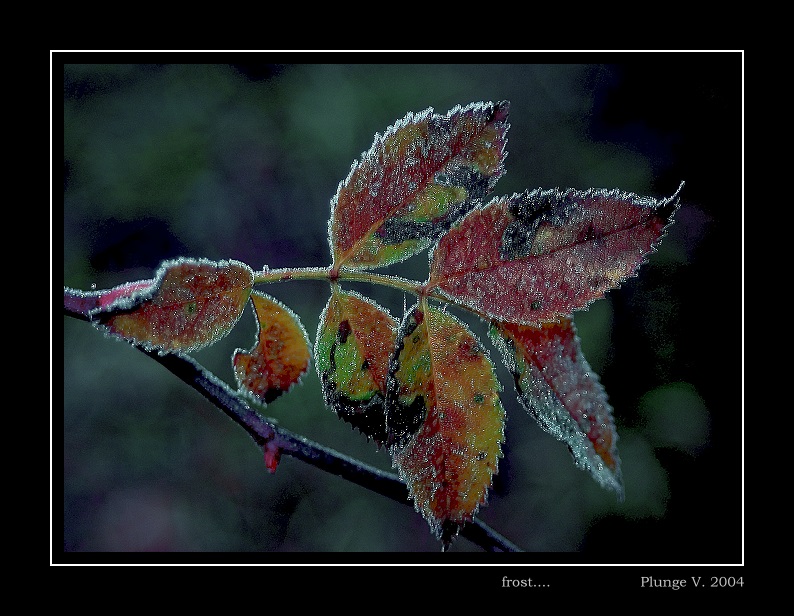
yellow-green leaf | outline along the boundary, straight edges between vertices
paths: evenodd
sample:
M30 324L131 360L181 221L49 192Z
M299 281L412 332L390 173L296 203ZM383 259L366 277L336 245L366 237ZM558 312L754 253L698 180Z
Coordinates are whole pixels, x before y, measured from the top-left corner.
M347 179L340 184L332 203L330 238L334 266L354 269L381 266L403 260L425 249L462 216L478 204L492 189L504 170L508 109L508 102L486 103L480 102L452 109L445 115L434 114L432 107L418 114L411 113L388 129L384 135L376 135L372 147L352 167Z
M387 311L370 300L356 293L343 291L336 285L332 286L332 295L320 319L315 350L315 363L321 383L325 403L342 419L380 445L385 441L385 426L384 403L389 359L394 348L397 322Z

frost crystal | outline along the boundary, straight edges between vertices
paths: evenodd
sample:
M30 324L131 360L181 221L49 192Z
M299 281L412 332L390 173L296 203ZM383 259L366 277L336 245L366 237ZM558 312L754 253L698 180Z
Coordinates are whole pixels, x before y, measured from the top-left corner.
M623 500L623 488L619 457L617 451L617 436L610 406L605 391L583 356L572 319L564 319L557 323L551 323L536 327L494 322L490 332L490 336L505 358L505 364L514 375L519 401L544 429L568 446L577 466L590 472L599 484L616 492L619 499Z

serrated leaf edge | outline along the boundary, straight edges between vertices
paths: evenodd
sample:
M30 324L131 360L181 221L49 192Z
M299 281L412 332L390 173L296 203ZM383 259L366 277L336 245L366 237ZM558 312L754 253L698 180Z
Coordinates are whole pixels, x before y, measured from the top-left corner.
M144 282L151 281L151 285L134 291L128 295L118 297L112 302L106 306L100 306L87 312L88 320L108 338L129 343L148 351L157 351L160 355L173 354L181 355L210 346L229 333L240 319L242 311L235 318L229 322L225 331L213 341L179 348L166 350L147 341L138 340L112 331L109 327L94 319L98 317L112 317L115 312L132 310L145 302L154 298L161 289L165 276L169 269L185 264L198 265L206 265L215 267L238 266L248 271L251 275L251 282L250 291L253 285L254 272L250 266L237 260L229 260L215 261L204 258L181 258L161 262L153 279L125 283L109 289L85 292L76 291L84 297L101 296L115 290L122 289L138 282Z
M422 307L426 310L433 309L449 317L465 330L477 343L479 348L491 367L491 377L496 386L497 402L502 411L503 418L497 443L498 449L493 470L489 469L489 480L481 497L473 509L460 523L449 520L438 520L428 518L422 508L416 501L413 495L410 484L403 471L394 459L394 454L404 447L389 446L389 452L392 457L392 467L396 469L401 480L409 489L409 499L412 503L416 512L420 514L428 523L434 536L444 542L444 552L465 524L473 521L481 508L487 506L490 492L493 486L493 479L499 472L499 462L504 456L503 444L505 443L505 427L507 420L507 414L500 396L504 389L496 371L495 364L490 356L490 349L483 345L468 325L451 313L428 302ZM396 362L401 336L405 321L414 310L423 304L418 301L414 306L407 310L399 326L397 336L398 340L393 360ZM389 379L395 378L390 367ZM449 524L455 524L454 532L450 530Z
M566 187L565 191L574 190L588 196L611 197L632 199L638 206L658 210L670 208L666 222L659 234L643 257L636 265L632 273L621 280L599 297L594 298L575 310L574 312L587 311L593 303L605 297L606 293L619 289L627 282L639 276L639 270L649 262L651 256L655 253L674 222L673 218L680 206L680 194L686 182L682 181L674 194L667 198L657 199L618 189L597 189L591 188L583 191ZM429 274L424 286L426 291L436 294L452 305L471 311L487 322L494 317L492 317L462 302L432 281L432 275L434 256L441 242L447 234L463 225L467 218L499 202L507 203L526 194L544 191L549 189L537 188L527 190L521 193L514 193L508 196L497 196L485 203L481 203L456 222L450 229L435 241L428 252L428 260ZM567 316L561 315L555 318L536 321L503 321L520 325L541 325L545 323L559 322ZM564 192L557 187L552 190Z
M338 183L336 192L330 201L330 215L327 225L327 234L331 255L334 256L333 229L340 191L350 183L358 166L370 157L377 153L377 147L382 145L387 138L413 123L418 124L435 116L435 109L431 106L419 112L409 112L402 118L393 123L382 133L376 131L371 146L352 162L347 177ZM480 101L470 103L464 106L457 104L445 114L436 114L442 118L449 118L456 114L461 114L471 110L484 109L491 105L496 107L508 101L488 102ZM432 239L428 244L416 252L397 261L373 265L355 265L341 264L341 269L353 271L365 271L389 266L420 254L434 245ZM500 151L502 161L501 170L492 176L491 189L506 172L504 162L507 157L507 137ZM473 211L483 204L481 199L469 212ZM510 127L509 122L504 121L505 135ZM465 218L465 214L459 221Z

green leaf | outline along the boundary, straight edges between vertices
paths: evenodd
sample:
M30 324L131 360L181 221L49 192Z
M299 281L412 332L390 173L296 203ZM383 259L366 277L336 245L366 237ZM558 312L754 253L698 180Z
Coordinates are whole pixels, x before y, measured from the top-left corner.
M332 285L332 294L320 318L315 349L315 363L321 383L325 403L342 419L374 441L379 446L386 440L384 404L389 359L394 348L397 322L387 311L370 300L356 293L343 291L336 285Z
M256 343L249 352L237 348L233 357L233 368L240 391L251 395L260 402L268 403L289 390L307 370L311 356L310 344L305 330L299 318L288 308L270 296L254 291L250 297L257 321L258 329Z
M388 129L384 135L377 134L371 148L352 167L347 179L340 184L332 203L332 217L330 223L330 241L334 266L355 269L377 267L403 260L425 249L457 220L481 201L504 172L508 103L481 103L454 108L445 115L434 114L432 108L416 114L411 113Z
M614 190L538 190L495 199L485 206L472 212L444 236L433 251L428 291L438 290L445 296L490 318L529 325L563 318L591 303L632 275L660 241L678 204L678 192L668 199L656 200Z
M503 355L506 365L513 375L519 401L544 429L567 445L577 466L588 471L601 486L615 491L622 501L624 490L617 447L618 437L605 390L583 356L573 321L568 318L554 323L546 323L538 327L494 322L490 331L490 336Z
M406 315L398 335L398 344L389 374L386 413L388 440L395 467L407 485L416 507L426 519L434 533L447 547L463 525L472 519L480 505L484 503L501 454L505 416L498 394L501 390L488 355L465 324L423 300Z
M89 313L96 325L113 335L121 337L149 349L155 349L166 352L195 350L210 345L229 333L239 318L251 292L254 273L248 265L235 261L214 262L205 260L180 259L162 263L154 280L127 284L108 291L101 291L85 295L95 298L96 308Z

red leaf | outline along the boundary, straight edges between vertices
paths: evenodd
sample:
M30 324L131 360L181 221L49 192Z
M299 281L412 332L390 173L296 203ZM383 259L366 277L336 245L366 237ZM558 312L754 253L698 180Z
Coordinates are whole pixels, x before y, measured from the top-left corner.
M289 390L308 369L311 353L307 335L298 317L284 305L269 296L256 292L251 292L251 299L258 325L257 341L249 352L238 348L233 357L233 363L235 374L240 390L252 395L261 402L268 403Z
M450 299L492 318L516 323L535 324L564 317L594 301L632 275L660 240L678 203L678 192L670 198L660 201L614 190L563 191L539 189L495 200L471 213L441 239L433 252L428 290L439 290Z
M544 429L568 445L577 466L589 471L599 484L616 492L622 501L623 495L622 478L616 444L618 438L607 396L598 378L583 357L573 321L568 318L556 323L546 323L538 327L494 322L490 332L491 338L503 354L506 365L513 375L520 402Z
M467 327L452 316L435 308L424 301L407 314L398 336L398 346L391 366L388 384L386 412L387 429L394 463L406 484L417 509L426 518L435 534L447 547L464 523L471 520L479 507L484 502L500 457L505 415L497 392L501 390L488 355Z
M213 262L204 260L182 259L163 263L155 279L125 284L110 290L85 295L96 305L89 312L97 324L111 333L146 347L168 352L194 350L211 344L227 334L238 320L253 286L253 272L247 265L234 261Z
M452 109L447 115L433 114L432 108L417 114L411 113L388 129L384 135L376 135L373 145L352 167L347 179L341 183L333 200L330 239L334 266L351 268L374 267L401 261L426 248L464 214L481 201L504 171L508 102L478 103Z

